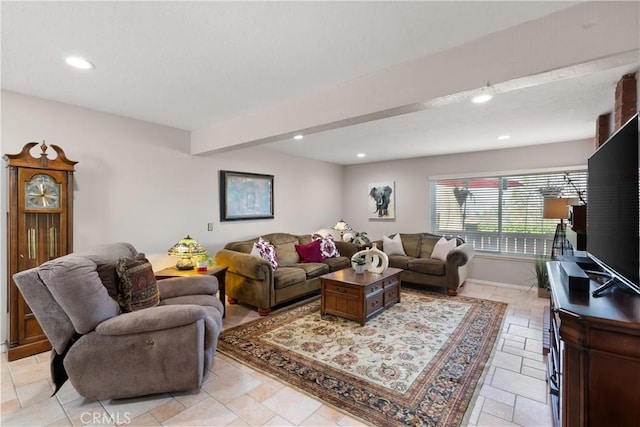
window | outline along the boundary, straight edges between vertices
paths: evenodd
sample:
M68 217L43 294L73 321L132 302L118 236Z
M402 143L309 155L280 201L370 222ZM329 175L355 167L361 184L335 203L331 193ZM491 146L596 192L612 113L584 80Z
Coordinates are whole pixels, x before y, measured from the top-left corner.
M431 180L432 208L432 225L435 233L449 236L456 235L473 244L476 250L505 254L550 255L558 219L543 219L543 206L545 197L554 197L575 198L574 204L580 203L580 198L586 203L587 171L582 171L548 173L443 179Z

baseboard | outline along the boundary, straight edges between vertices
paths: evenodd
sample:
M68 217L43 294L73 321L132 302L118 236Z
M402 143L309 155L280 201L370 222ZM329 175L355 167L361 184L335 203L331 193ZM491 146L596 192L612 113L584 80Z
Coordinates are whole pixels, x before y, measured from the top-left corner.
M522 290L526 290L532 287L529 285L517 285L499 282L489 281L470 278L467 278L465 286L466 286L470 283L474 283L484 285L507 288Z

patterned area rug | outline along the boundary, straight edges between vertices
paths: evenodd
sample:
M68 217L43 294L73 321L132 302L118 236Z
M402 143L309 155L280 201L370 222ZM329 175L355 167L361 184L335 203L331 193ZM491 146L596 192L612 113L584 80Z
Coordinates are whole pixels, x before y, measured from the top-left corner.
M456 426L460 424L494 346L507 305L503 303L460 296L455 297L403 288L401 302L371 319L362 328L358 323L331 315L320 315L320 299L223 331L219 337L218 351L252 367L272 375L353 415L375 425Z

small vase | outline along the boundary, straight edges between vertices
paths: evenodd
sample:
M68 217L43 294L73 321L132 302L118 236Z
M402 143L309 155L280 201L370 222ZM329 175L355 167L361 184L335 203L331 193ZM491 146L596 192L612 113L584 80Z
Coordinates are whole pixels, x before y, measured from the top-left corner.
M359 265L355 264L357 265L353 265L353 268L356 274L364 274L364 273L366 269L366 265Z

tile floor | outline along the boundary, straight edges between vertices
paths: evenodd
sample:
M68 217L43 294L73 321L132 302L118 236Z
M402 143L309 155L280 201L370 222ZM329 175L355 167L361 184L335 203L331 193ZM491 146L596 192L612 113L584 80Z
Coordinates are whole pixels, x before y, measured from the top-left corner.
M204 384L199 391L167 394L117 401L90 401L80 397L68 381L54 398L50 398L52 386L49 376L49 354L45 353L9 363L4 352L0 360L1 385L0 424L4 426L61 426L92 425L171 426L355 426L366 425L328 405L219 354ZM490 286L469 282L461 290L461 295L509 302L507 314L494 356L474 405L466 413L467 424L471 426L552 426L551 413L545 379L546 365L542 351L542 316L547 300L536 298L535 289ZM228 306L224 327L230 327L258 317L256 312L241 305Z

